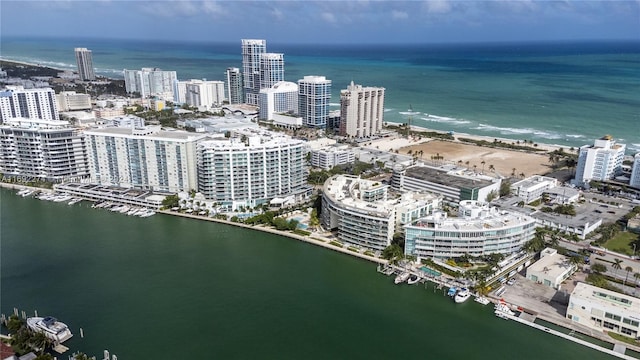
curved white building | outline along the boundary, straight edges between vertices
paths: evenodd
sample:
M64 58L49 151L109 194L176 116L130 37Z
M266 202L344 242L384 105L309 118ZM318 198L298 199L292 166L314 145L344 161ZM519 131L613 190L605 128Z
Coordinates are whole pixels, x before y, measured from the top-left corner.
M264 88L260 90L259 99L259 118L265 120L273 120L276 113L296 113L298 110L298 86L296 83L284 81L276 82L271 88Z
M521 249L524 243L532 239L535 233L536 219L522 214L504 211L476 201L461 201L458 210L458 217L448 218L444 212L439 212L405 226L405 254L420 257L451 258L465 255L476 256L481 256L494 253L510 254Z
M429 214L439 205L440 198L431 194L406 193L397 198L389 199L388 186L376 181L366 180L354 176L344 175L335 175L325 182L323 189L321 220L322 225L326 230L337 231L339 240L357 246L376 251L380 251L389 246L394 234L402 229L402 225Z
M228 209L234 210L241 206L253 207L269 202L272 198L294 195L303 195L308 191L305 151L306 145L302 140L295 140L283 135L268 133L252 133L230 138L224 138L200 142L197 147L198 189L207 199L212 199Z

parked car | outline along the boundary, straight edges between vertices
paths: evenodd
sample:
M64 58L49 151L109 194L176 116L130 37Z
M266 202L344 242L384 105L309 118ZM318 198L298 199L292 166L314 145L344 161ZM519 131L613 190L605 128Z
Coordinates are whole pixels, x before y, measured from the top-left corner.
M507 281L507 285L512 285L516 283L516 279L514 278L512 278Z

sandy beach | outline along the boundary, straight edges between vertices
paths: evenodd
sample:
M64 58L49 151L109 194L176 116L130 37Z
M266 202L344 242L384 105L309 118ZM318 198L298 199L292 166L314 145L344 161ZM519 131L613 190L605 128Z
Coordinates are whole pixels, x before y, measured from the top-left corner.
M372 141L372 145L384 151L396 151L400 154L408 155L420 152L418 158L428 163L432 161L432 156L441 156L440 163L453 164L473 169L480 173L484 171L486 175L509 176L513 174L519 177L523 174L527 176L538 174L545 174L551 170L547 152L562 148L569 153L569 148L557 145L537 143L537 148L545 150L537 153L479 146L459 141L459 137L492 142L496 139L509 144L516 140L457 133L454 141L450 141L427 138L416 139L418 138L391 137ZM412 126L413 131L436 131L429 129ZM492 165L495 171L489 171Z

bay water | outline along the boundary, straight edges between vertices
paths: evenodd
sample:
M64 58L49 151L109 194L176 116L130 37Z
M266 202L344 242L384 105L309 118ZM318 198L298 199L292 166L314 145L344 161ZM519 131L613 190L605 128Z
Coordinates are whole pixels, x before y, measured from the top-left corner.
M92 208L85 202L72 206L16 196L13 190L0 189L0 310L7 315L16 307L30 314L52 315L67 323L76 335L65 344L73 350L100 356L105 348L120 359L180 359L185 358L216 359L414 359L605 359L607 355L514 322L495 318L492 307L469 301L459 305L430 285L394 285L392 278L377 273L372 263L284 237L216 223L159 215L144 219Z

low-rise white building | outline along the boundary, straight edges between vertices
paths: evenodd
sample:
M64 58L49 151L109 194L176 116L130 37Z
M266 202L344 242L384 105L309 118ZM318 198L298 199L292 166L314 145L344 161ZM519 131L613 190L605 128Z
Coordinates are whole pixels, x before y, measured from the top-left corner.
M545 191L555 187L558 185L557 179L538 175L535 175L514 183L510 186L512 194L522 199L527 204L539 199L540 199Z
M639 339L640 327L640 300L639 298L619 293L580 282L576 286L569 299L569 304L567 309L566 318L574 322L598 331L612 331L635 339Z
M405 167L401 166L394 168L391 183L393 189L397 191L428 191L443 195L445 199L453 203L457 203L463 200L474 200L485 202L492 192L497 197L499 193L501 183L501 179L479 174L453 165L444 165L437 167L429 166L421 164Z
M534 281L559 290L563 281L569 277L577 269L576 265L571 263L569 257L557 253L557 250L551 248L547 248L541 251L540 259L527 268L526 275L527 279Z
M348 145L341 145L339 146L332 146L321 149L312 150L310 158L311 166L328 170L336 166L346 164L352 164L355 160L355 154Z
M509 212L474 201L460 201L458 209L458 217L448 217L446 213L439 211L430 216L423 217L405 226L405 254L423 258L431 257L445 259L466 255L481 256L494 253L509 254L519 251L526 242L533 238L535 234L535 219L529 216L515 212Z
M91 109L91 99L90 95L81 93L77 93L74 91L63 91L56 95L56 98L59 111L64 112L68 111L85 110Z
M323 188L321 222L324 229L338 232L338 240L373 251L381 251L390 245L394 233L402 231L402 225L406 224L415 219L426 216L439 206L441 198L432 194L408 192L398 197L390 198L388 192L388 186L376 181L366 180L354 176L344 175L335 175L326 181Z

